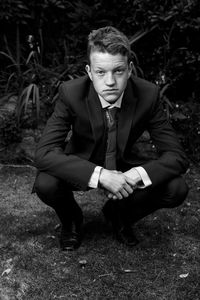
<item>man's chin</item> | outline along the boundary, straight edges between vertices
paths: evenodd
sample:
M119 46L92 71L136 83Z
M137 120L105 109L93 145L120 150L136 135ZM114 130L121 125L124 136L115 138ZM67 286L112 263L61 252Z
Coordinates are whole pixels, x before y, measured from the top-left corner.
M113 103L117 101L119 98L119 96L115 95L107 95L103 97L105 101L110 102L108 103Z

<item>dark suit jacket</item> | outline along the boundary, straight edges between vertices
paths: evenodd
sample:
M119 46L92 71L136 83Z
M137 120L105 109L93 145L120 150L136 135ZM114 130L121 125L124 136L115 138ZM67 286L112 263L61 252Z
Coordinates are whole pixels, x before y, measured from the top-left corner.
M80 78L63 83L60 87L59 92L59 99L56 104L54 112L48 121L42 137L38 145L36 153L36 166L39 170L64 180L76 189L85 190L87 189L88 182L96 165L103 165L105 152L106 140L106 122L99 98L88 76L85 76ZM184 173L187 167L187 160L183 151L171 126L167 120L159 98L159 90L157 86L145 80L132 76L129 80L123 96L121 109L118 115L117 150L117 161L118 169L123 169L125 165L134 166L141 164L147 172L151 180L154 185L160 184ZM159 152L159 158L144 162L139 162L133 151L133 146L144 130L148 130L152 140ZM72 128L72 133L71 138L67 141L67 135Z

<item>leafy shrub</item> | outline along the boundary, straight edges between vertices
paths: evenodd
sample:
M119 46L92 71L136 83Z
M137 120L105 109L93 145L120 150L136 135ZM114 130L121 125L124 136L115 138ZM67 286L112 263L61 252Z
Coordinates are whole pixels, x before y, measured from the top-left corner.
M0 145L4 147L8 146L9 144L16 143L20 142L22 139L22 132L20 127L18 126L16 117L15 113L8 113L0 116Z
M16 54L12 52L9 46L8 47L7 39L5 39L6 48L6 52L0 50L0 55L6 58L12 64L5 68L6 71L9 67L10 73L4 72L4 77L2 74L2 86L4 86L4 93L8 94L8 99L12 93L18 95L17 99L16 114L18 123L22 122L31 125L31 127L36 127L38 123L41 116L40 113L40 106L43 106L44 111L48 107L47 103L53 101L54 94L54 90L56 85L59 80L60 74L52 70L43 67L40 63L39 58L40 54L39 49L32 41L31 44L31 50L26 60L21 54L21 45L19 35L19 27L17 26ZM29 119L25 118L28 116ZM2 97L5 99L5 96ZM26 119L28 122L26 123Z
M159 78L156 82L160 87L160 95L164 105L164 109L166 113L167 118L172 124L178 135L180 141L185 151L188 155L193 161L200 161L200 104L196 98L192 97L186 102L177 100L172 102L168 96L168 88L170 88L170 82L166 78L165 74L161 73Z
M45 67L64 73L62 79L69 79L69 75L73 76L83 73L86 60L85 54L87 38L88 34L92 29L107 25L114 25L126 33L129 37L134 51L139 58L140 66L146 78L155 81L160 72L165 73L167 77L171 79L170 89L171 97L185 101L193 92L199 96L200 62L199 50L200 38L200 21L199 17L200 3L198 0L177 0L173 1L141 0L134 1L128 0L116 1L118 0L77 0L73 1L65 0L33 1L17 0L17 5L15 0L4 0L0 5L0 25L2 33L0 39L3 39L5 32L8 36L8 42L12 44L15 33L16 24L18 24L21 34L22 44L24 48L27 36L31 34L35 36L40 48L40 64ZM183 88L187 82L187 89ZM7 33L2 29L6 27ZM0 59L0 63L5 63ZM24 53L28 50L24 49Z
M190 99L192 100L186 103L182 102L183 103L178 103L173 107L172 122L172 123L174 127L178 133L182 144L186 152L189 156L194 162L200 161L200 103L196 102L194 99Z

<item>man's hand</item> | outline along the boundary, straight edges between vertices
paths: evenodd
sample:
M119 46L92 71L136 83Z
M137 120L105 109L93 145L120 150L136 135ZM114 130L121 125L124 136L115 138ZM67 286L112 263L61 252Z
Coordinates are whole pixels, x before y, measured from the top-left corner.
M141 182L141 177L139 173L133 168L123 173L126 177L129 183L134 189L136 188L138 183Z
M104 169L102 169L100 174L99 181L100 184L102 188L111 193L108 193L108 197L114 199L122 199L129 196L133 191L132 184L133 182L126 176L121 172Z
M127 184L132 188L132 192L137 188L139 183L141 183L141 177L137 171L133 168L123 173L119 172L118 173L125 175L125 179ZM109 199L113 199L114 200L119 199L116 195L116 194L108 192L107 191L107 195ZM112 172L116 172L118 171L114 171Z

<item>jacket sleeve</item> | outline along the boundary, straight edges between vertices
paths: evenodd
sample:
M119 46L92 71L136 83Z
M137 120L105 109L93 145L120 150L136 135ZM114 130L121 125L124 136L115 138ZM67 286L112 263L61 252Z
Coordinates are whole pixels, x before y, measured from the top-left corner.
M156 185L162 183L180 175L186 172L188 165L188 161L186 156L179 142L175 131L167 119L162 103L159 96L159 91L157 90L158 96L157 94L156 100L152 106L148 124L148 129L152 140L158 151L158 159L152 160L144 164L143 166L150 178L153 184Z
M64 150L66 138L71 128L73 117L68 107L63 99L64 99L63 91L61 85L59 92L59 98L57 102L53 113L47 123L42 136L39 142L36 150L35 159L35 164L39 171L46 172L51 175L61 179L65 181L76 189L82 190L86 190L88 185L89 180L93 172L96 165L75 155L68 155L64 153Z

